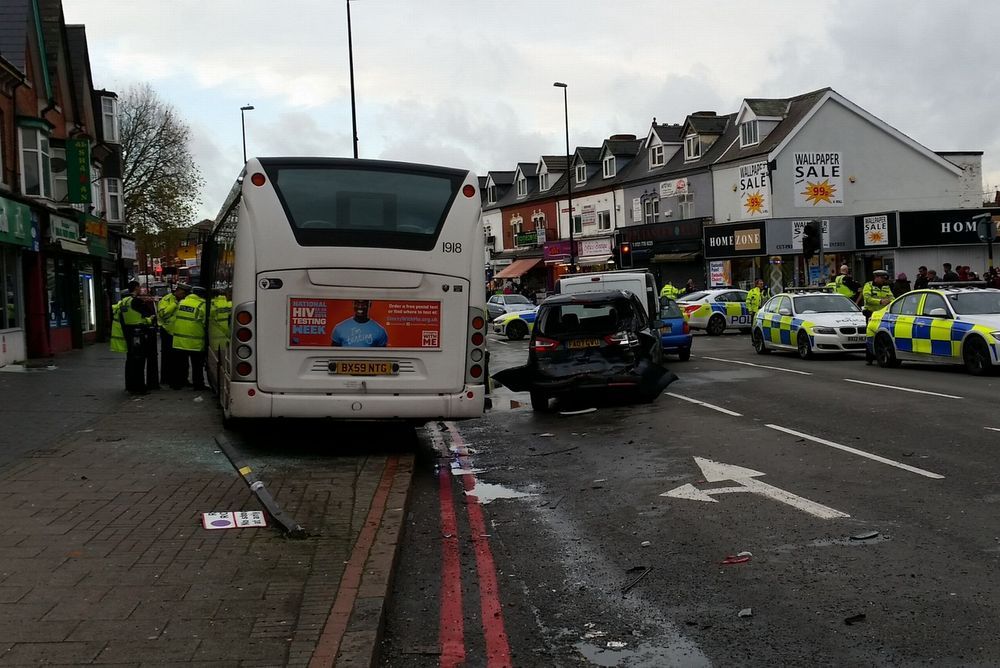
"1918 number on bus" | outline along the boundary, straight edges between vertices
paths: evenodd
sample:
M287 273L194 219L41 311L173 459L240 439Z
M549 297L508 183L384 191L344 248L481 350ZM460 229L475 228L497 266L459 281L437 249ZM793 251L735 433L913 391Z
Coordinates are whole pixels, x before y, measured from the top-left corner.
M449 242L445 241L447 242L442 242L442 251L445 253L462 253L462 243L458 242Z

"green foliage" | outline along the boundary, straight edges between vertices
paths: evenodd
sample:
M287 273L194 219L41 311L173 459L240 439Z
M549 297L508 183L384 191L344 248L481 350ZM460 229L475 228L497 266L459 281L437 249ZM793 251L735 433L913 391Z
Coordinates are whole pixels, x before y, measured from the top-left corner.
M198 196L203 180L190 152L191 129L179 116L172 106L162 101L148 83L131 87L121 96L119 106L123 169L122 183L125 208L125 232L148 238L162 232L194 223L198 204Z

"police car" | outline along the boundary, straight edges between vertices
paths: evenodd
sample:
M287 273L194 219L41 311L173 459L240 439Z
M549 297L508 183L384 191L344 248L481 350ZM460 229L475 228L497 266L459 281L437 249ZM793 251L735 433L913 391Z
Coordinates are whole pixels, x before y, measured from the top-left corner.
M691 329L704 330L710 335L717 336L732 328L747 332L752 324L750 315L745 303L748 291L731 288L724 288L696 292L678 297L677 302L687 318Z
M505 314L498 317L492 321L493 329L494 333L505 336L510 340L514 341L523 339L532 331L537 312L537 307L530 310L526 310Z
M792 289L774 296L765 303L755 316L751 337L752 344L757 354L765 354L773 350L797 351L801 358L808 359L817 353L864 352L866 343L866 320L860 309L846 297L824 288L807 288L803 289Z
M867 329L867 347L880 367L898 367L904 360L928 363L962 364L972 375L984 375L993 371L1000 363L1000 290L972 287L967 283L933 284L930 288L913 291L894 300L884 309L872 314Z

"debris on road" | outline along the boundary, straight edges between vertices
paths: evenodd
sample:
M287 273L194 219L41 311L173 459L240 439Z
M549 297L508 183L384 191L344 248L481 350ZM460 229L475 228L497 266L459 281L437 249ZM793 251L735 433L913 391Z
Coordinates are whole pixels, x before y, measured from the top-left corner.
M555 435L552 433L542 433L538 436L543 438L546 437L552 437Z
M647 547L651 546L651 542L647 540L648 541L644 541L641 543L641 547Z
M753 613L752 608L744 608L739 611L738 617L743 618L748 617L752 617Z
M752 556L748 553L741 553L738 555L728 555L719 563L722 565L735 565L749 562Z
M854 535L849 538L853 541L861 541L870 540L876 538L880 536L880 532L876 531L869 531Z
M199 396L198 396L193 399L194 402L202 402L204 401L203 397Z
M568 452L579 449L579 446L573 446L568 448L552 451L531 454L530 456L545 456L559 454Z
M584 409L571 411L560 411L559 413L560 415L569 416L584 414L594 412L598 409L594 407Z
M638 566L628 570L629 573L640 571L642 572L630 582L621 588L621 592L623 596L625 595L650 573L652 569L649 567Z
M607 648L612 649L622 649L627 647L627 643L620 641L607 641Z
M845 625L851 625L862 622L866 620L866 614L861 613L845 618L844 621Z

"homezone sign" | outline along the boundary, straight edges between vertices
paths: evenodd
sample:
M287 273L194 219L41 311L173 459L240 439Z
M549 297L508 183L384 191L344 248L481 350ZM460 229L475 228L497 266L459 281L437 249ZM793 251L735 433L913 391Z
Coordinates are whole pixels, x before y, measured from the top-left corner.
M899 228L900 246L923 246L981 244L974 218L977 214L989 213L995 216L1000 215L1000 209L961 209L959 210L927 211L911 211L899 213L900 224Z
M721 226L707 225L704 229L704 243L707 258L712 258L743 256L765 255L765 238L763 225L759 223L734 226Z

